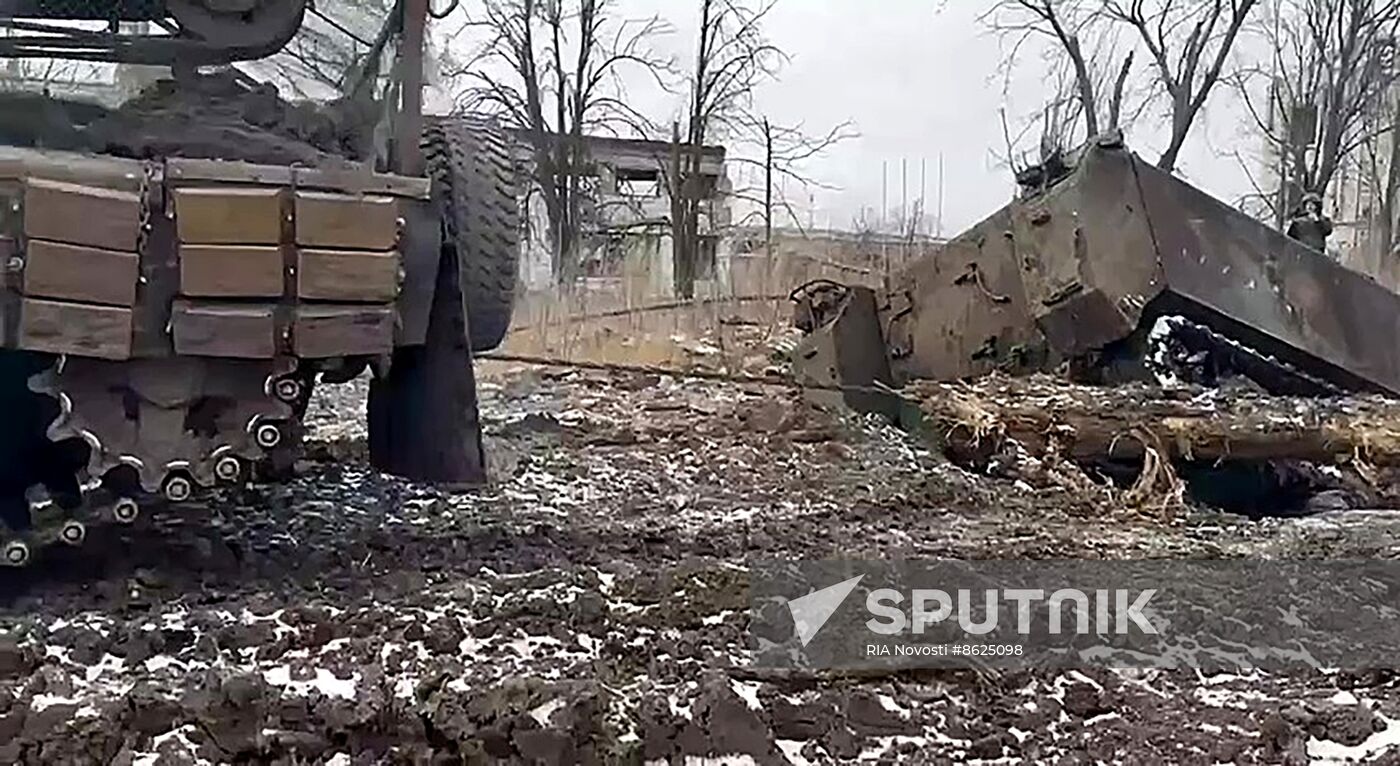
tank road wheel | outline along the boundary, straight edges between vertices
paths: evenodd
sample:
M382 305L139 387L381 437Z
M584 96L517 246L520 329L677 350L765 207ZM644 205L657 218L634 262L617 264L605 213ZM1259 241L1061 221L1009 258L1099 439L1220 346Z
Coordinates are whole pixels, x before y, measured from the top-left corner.
M376 469L414 480L450 485L466 486L484 483L485 476L475 384L456 254L445 248L437 274L425 345L396 349L387 376L372 380L368 405L370 459Z
M518 185L507 137L493 122L479 118L427 118L422 143L428 170L434 184L434 193L443 210L444 250L453 249L457 254L472 351L482 352L496 348L504 338L512 316L519 263L519 237L520 219Z

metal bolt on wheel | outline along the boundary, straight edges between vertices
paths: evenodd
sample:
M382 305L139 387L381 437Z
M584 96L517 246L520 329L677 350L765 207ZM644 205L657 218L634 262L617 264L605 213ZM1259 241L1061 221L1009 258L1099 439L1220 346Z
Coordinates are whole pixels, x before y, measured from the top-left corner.
M218 479L225 482L236 482L242 474L242 466L238 458L231 456L224 456L215 463L214 472Z
M292 378L284 378L277 381L274 388L275 396L280 400L286 403L292 403L298 401L302 394L302 388L299 382Z
M113 507L113 515L116 520L121 523L128 524L134 522L139 515L139 505L133 500L129 498L122 498L117 500Z
M188 478L182 475L172 475L166 479L162 491L167 500L174 502L182 502L188 500L193 494L193 484Z
M59 533L59 540L66 544L76 546L84 542L86 535L86 529L83 523L75 520L71 520L64 523Z
M28 546L24 542L18 541L12 541L4 546L4 563L10 566L24 566L29 562L30 556L30 551Z
M257 444L264 449L272 449L276 447L280 444L282 437L281 431L276 425L270 424L262 424L256 428L254 437Z

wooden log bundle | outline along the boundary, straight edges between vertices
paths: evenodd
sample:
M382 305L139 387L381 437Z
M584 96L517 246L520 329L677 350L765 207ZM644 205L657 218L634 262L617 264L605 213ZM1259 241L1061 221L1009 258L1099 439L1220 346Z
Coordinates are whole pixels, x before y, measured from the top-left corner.
M974 461L1003 452L1012 441L1033 454L1051 452L1078 462L1141 459L1150 448L1175 461L1285 460L1343 464L1357 458L1373 466L1400 466L1400 401L1374 396L1322 399L1278 397L1246 389L1161 388L1142 384L1107 387L1076 385L1048 376L1022 378L991 377L968 383L947 384L919 382L904 392L919 403L926 426L935 432L951 455Z

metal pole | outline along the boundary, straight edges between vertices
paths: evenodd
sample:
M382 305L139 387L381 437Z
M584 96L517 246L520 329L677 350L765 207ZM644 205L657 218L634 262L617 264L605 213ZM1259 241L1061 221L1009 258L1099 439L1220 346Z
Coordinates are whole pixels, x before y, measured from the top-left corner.
M882 269L887 280L889 273L889 259L887 250L886 221L888 206L888 196L887 187L888 175L887 161L882 160L882 205L879 226L879 233Z
M938 165L938 182L937 205L936 231L935 236L942 238L944 187L944 172L943 155L940 151Z
M919 233L924 234L923 225L924 217L926 213L926 157L921 157L920 164L920 188L917 202L919 209Z
M402 102L396 134L397 172L408 175L419 176L425 172L420 145L422 131L423 75L423 59L428 0L403 0L403 33L398 54L400 61L399 69L402 80Z

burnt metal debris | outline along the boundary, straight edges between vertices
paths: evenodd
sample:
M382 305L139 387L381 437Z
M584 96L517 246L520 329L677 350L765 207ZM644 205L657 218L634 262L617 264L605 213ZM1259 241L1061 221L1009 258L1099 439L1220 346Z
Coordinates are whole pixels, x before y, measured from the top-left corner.
M1400 297L1370 278L1346 268L1306 244L1270 228L1135 156L1115 139L1089 143L1079 154L1072 170L1043 189L1021 196L953 240L942 251L913 263L879 293L834 285L794 295L800 316L817 320L798 353L798 374L865 383L887 373L896 386L918 379L961 380L1001 370L1013 374L1053 370L1065 363L1081 379L1097 382L1148 379L1163 369L1151 359L1169 347L1209 379L1226 373L1247 377L1271 393L1316 395L1343 391L1400 394ZM828 310L829 293L866 294L860 303L874 310Z

